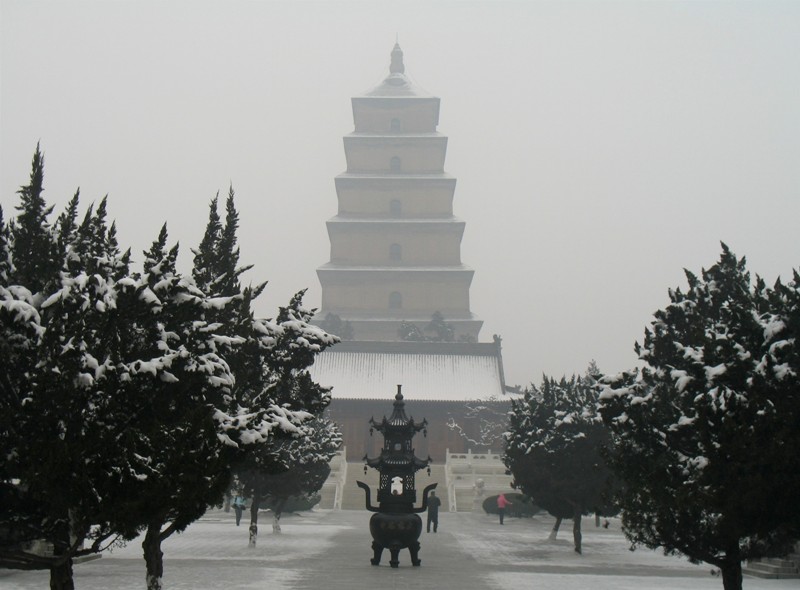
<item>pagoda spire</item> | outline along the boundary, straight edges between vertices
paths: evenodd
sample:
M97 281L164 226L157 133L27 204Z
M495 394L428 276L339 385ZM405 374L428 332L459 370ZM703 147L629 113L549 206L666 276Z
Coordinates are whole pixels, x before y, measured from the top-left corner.
M395 45L391 53L390 74L397 74L395 73L403 74L405 70L403 59L403 52L399 45L399 42L396 41Z

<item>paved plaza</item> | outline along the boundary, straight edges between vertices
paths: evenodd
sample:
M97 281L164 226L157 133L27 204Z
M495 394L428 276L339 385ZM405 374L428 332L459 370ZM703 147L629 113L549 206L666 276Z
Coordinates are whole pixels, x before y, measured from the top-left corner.
M502 527L494 517L481 513L442 513L438 534L422 532L421 567L411 567L407 550L401 553L399 569L389 568L387 551L379 568L369 565L371 539L367 528L370 515L367 511L333 511L321 510L283 517L281 534L272 534L270 514L264 512L257 549L247 548L247 526L235 526L233 514L215 510L180 535L175 535L165 543L165 590L219 589L230 590L368 590L383 589L448 590L494 590L508 588L535 588L539 590L657 590L722 589L721 579L710 574L710 566L690 564L685 560L646 550L631 552L614 519L608 529L596 528L591 517L584 520L584 555L574 553L571 543L571 522L566 521L557 541L547 539L554 520L546 515L525 519L508 518ZM75 566L76 588L83 590L115 590L144 589L145 572L138 540L104 554L102 558ZM0 570L0 590L30 590L48 587L48 573ZM746 590L799 590L800 580L765 580L745 578Z

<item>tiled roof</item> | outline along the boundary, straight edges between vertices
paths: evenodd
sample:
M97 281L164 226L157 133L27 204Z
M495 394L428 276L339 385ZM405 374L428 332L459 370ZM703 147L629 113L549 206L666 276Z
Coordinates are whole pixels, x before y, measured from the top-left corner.
M332 395L334 399L386 399L400 383L405 400L428 400L459 401L502 397L504 393L502 362L499 347L491 343L474 344L394 342L390 343L344 342L320 354L311 369L311 376L320 384L333 387Z

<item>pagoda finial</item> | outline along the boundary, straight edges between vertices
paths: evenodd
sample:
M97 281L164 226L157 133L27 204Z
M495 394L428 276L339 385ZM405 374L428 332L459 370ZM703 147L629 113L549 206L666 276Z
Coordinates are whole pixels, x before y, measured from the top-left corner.
M391 53L390 74L394 74L396 73L403 74L405 70L403 60L403 52L399 45L397 41Z

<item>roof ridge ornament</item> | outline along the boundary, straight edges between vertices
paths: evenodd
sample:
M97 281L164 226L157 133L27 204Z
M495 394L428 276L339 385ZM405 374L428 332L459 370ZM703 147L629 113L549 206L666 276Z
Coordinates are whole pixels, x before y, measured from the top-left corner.
M399 45L399 42L396 41L395 45L391 53L390 74L404 74L405 70L403 59L403 52Z

